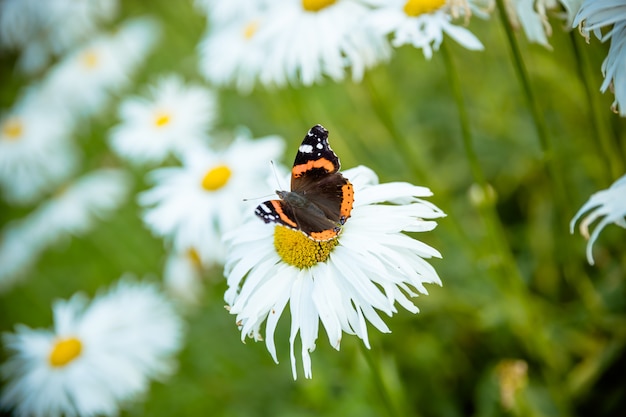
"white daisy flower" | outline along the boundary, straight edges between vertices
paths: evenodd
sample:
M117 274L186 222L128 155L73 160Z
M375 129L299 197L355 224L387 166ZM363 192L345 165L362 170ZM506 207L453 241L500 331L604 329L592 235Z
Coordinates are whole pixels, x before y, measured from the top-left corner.
M33 221L29 221L28 216L26 219L12 222L5 226L0 234L0 293L6 291L10 288L21 278L22 278L30 271L37 261L45 245L38 234L38 229Z
M266 48L266 61L260 74L260 81L266 85L284 86L288 83L308 86L321 81L326 76L335 81L344 80L346 68L350 68L353 81L360 81L366 69L390 57L390 49L385 39L371 29L365 18L371 11L369 7L356 0L288 0L274 5L268 11L268 24L261 26L257 35Z
M153 284L122 280L107 293L98 295L89 306L85 296L79 293L66 301L58 301L53 305L54 330L31 329L23 325L16 326L16 333L4 335L4 343L10 356L2 366L2 374L6 383L0 399L0 407L13 410L16 416L118 416L120 405L148 391L150 379L167 377L174 369L173 356L180 350L182 341L182 323L171 305Z
M626 229L626 174L612 184L608 189L599 191L591 196L587 202L583 205L570 222L570 233L574 233L574 227L579 218L586 212L591 211L581 222L579 226L580 233L588 240L586 252L588 261L592 266L594 262L592 251L593 244L606 225L613 223ZM590 236L589 232L589 225L601 216L605 216L596 226Z
M552 33L552 28L548 16L550 10L554 16L565 21L567 26L571 26L576 13L580 7L582 0L514 0L507 3L507 13L514 28L521 27L530 42L537 43L551 50L552 48L548 40ZM565 13L560 13L561 6L565 9Z
M128 84L131 76L137 66L145 57L148 51L155 41L157 36L156 27L152 22L138 27L137 21L129 21L122 25L115 34L99 36L67 56L51 69L43 84L50 97L57 97L57 105L79 115L90 116L99 112L107 104L112 93L118 92ZM129 39L129 35L133 35L136 39ZM137 45L138 41L143 45Z
M4 0L0 5L0 45L6 48L20 51L20 55L17 65L19 69L27 73L33 73L42 69L49 61L52 55L60 55L96 33L101 23L109 21L117 14L118 0L88 0L77 3L72 0L51 0L43 2L35 0Z
M212 91L198 85L186 85L180 77L173 75L162 79L150 89L149 98L133 97L127 99L120 105L119 114L122 123L112 129L109 139L112 148L119 155L135 163L162 163L171 153L180 157L189 146L197 146L208 141L207 132L216 119L216 96Z
M613 106L614 111L619 112L620 116L626 117L626 72L624 68L626 64L626 3L620 0L585 0L582 5L573 23L574 26L579 26L582 34L587 38L592 31L596 37L604 42L610 39L611 43L608 54L602 65L602 71L605 78L600 90L604 92L609 88L615 93L615 99ZM606 34L602 34L602 28L613 26Z
M269 4L269 0L232 0L228 1L214 0L195 0L194 3L197 9L207 16L209 25L216 26L227 24L233 21L241 18L242 14L246 14L259 12Z
M264 65L267 65L267 50L266 43L261 41L258 33L260 28L271 22L266 19L266 13L261 12L251 13L246 6L244 15L221 25L210 27L198 47L200 58L200 71L205 78L215 86L226 87L235 86L241 93L250 93ZM231 4L228 2L221 2L218 4Z
M311 378L311 362L309 353L314 351L320 320L327 334L331 345L338 351L343 332L357 335L369 349L367 320L381 332L391 332L376 310L391 316L396 310L395 302L415 314L419 309L408 299L421 293L426 294L425 283L441 283L436 271L425 259L441 256L437 250L403 233L430 231L436 227L434 219L446 216L441 210L420 198L430 196L431 192L426 188L400 182L380 184L374 172L362 166L342 172L354 187L354 204L350 217L337 237L327 241L316 241L299 231L280 225L265 224L257 219L251 219L227 236L227 259L225 270L228 286L225 298L241 329L243 340L247 335L261 341L260 328L265 321L265 343L272 357L277 362L274 333L279 319L288 302L291 315L290 355L294 380L297 376L294 349L296 336L300 335L302 349L301 354L305 377Z
M166 291L175 299L179 300L186 305L196 305L200 304L204 293L203 278L203 268L201 259L196 250L192 248L184 251L171 251L167 258L164 271L164 282Z
M38 227L38 233L41 240L48 243L71 236L79 236L85 234L93 227L96 220L103 220L120 207L125 200L130 190L130 178L126 173L118 169L101 169L86 174L63 188L54 196L40 205L30 216Z
M52 107L45 108L41 90L35 87L19 98L11 110L0 116L0 186L5 200L12 204L31 204L74 173L78 160L78 151L69 136L72 128L71 124L65 116Z
M223 233L241 224L243 199L257 197L259 188L264 186L269 168L267 161L276 160L283 151L284 145L279 137L274 136L251 140L248 135L239 134L233 143L226 149L220 152L214 152L206 148L198 148L190 151L184 159L183 166L157 169L149 174L149 179L155 186L139 195L139 203L146 208L143 219L148 228L155 234L172 242L175 250L185 251L189 248L196 248L203 262L208 265L223 262L224 252L221 241Z
M430 1L412 0L399 0L379 1L371 0L379 6L368 18L377 31L385 35L393 33L392 44L395 48L407 44L411 44L416 48L421 49L427 59L431 58L434 50L438 50L443 40L444 33L469 50L484 50L483 44L468 29L451 23L454 16L463 15L469 18L470 10L469 2L465 7L457 7L457 1L449 0L434 0Z

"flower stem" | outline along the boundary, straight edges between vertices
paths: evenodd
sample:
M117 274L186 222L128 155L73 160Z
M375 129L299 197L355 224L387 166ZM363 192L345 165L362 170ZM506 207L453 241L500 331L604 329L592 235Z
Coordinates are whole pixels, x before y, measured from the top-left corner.
M591 86L595 84L589 62L589 56L587 50L582 44L583 38L573 31L570 34L572 46L580 76L585 92L589 108L592 127L599 141L603 155L608 164L608 169L610 176L607 180L611 182L623 174L625 162L621 157L621 153L613 141L608 130L598 103L597 94L594 94Z
M523 92L525 97L534 122L547 170L548 174L552 181L557 205L559 205L563 215L566 216L567 199L566 188L560 174L560 170L555 165L553 146L549 136L547 126L537 99L532 88L529 75L513 28L508 17L505 6L504 0L496 0L496 4L499 11L499 15L505 30L506 35L511 51L514 63L514 67L522 87Z

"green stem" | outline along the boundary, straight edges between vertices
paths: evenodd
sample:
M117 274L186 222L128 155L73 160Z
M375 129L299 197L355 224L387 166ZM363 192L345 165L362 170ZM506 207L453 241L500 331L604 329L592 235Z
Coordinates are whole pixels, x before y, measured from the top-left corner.
M552 181L556 199L565 219L567 212L565 209L567 206L567 195L565 192L565 187L560 175L560 171L555 164L553 146L549 136L547 126L537 99L532 88L529 75L513 28L508 17L504 3L504 0L496 0L496 4L499 11L499 15L505 30L506 35L511 51L514 63L515 70L520 81L525 98L533 119L542 151L548 174Z
M397 410L393 403L391 396L384 382L381 370L378 361L376 361L370 349L369 349L362 343L358 343L361 351L372 373L373 379L377 389L386 408L390 417L398 417L401 415Z
M589 107L592 127L595 132L605 159L608 163L608 168L610 176L609 182L611 182L623 174L625 162L621 157L621 153L619 149L612 140L611 136L603 120L604 112L601 112L598 102L597 95L593 93L592 85L596 84L590 68L588 52L582 43L584 38L572 30L570 37L575 58ZM588 139L593 141L593 138Z

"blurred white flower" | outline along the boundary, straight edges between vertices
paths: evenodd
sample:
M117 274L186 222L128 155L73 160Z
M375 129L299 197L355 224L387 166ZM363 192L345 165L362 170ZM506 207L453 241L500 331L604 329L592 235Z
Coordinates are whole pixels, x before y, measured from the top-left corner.
M56 105L78 115L91 116L99 112L108 104L111 94L118 92L128 84L132 74L154 44L158 33L158 27L153 21L146 19L135 19L125 23L113 34L100 36L91 40L65 57L50 70L42 86L50 97L56 97Z
M197 305L201 302L204 293L203 278L203 268L201 259L195 249L177 250L171 251L167 258L164 270L164 282L166 291L176 300L180 300L183 304L192 306Z
M267 13L261 12L251 13L246 7L246 12L227 23L216 26L210 26L198 47L200 58L200 71L207 80L215 86L226 87L235 86L241 93L247 93L252 90L264 65L267 65L267 48L266 43L262 42L258 34L260 27L270 23L266 18ZM229 4L227 1L219 4Z
M22 278L33 268L45 246L38 234L38 229L33 221L26 219L11 222L4 227L0 234L0 293L6 291L14 285L18 279Z
M36 87L29 90L18 99L11 110L0 116L0 186L4 199L11 204L30 204L51 191L74 173L78 160L78 151L70 137L73 125L64 114L53 107L45 106L42 90Z
M231 23L233 21L241 18L242 14L255 14L263 10L266 6L270 4L272 0L231 0L227 1L219 0L195 0L194 3L197 9L207 16L209 25L213 27Z
M574 26L579 26L582 34L588 39L589 33L593 32L595 36L603 42L610 40L611 42L608 54L602 65L602 71L605 78L600 90L604 93L609 87L616 97L613 106L613 110L619 113L621 117L626 117L626 3L620 0L585 0L582 5L573 23ZM601 29L612 26L604 35Z
M171 305L153 284L122 280L106 293L100 294L89 304L85 295L77 294L66 301L58 301L53 305L54 330L31 329L23 325L16 326L16 332L5 334L3 340L10 358L2 365L2 375L6 382L0 401L1 408L13 410L16 416L71 416L118 415L120 406L148 390L151 379L165 377L174 371L173 356L180 350L182 342L182 323Z
M38 234L42 241L49 243L71 236L79 236L88 232L93 226L97 219L103 220L122 205L128 195L130 187L130 178L126 173L118 169L101 169L86 174L62 188L51 198L40 205L34 212L29 215L39 227Z
M613 223L626 229L626 174L616 181L607 189L594 193L576 214L570 223L570 233L574 233L574 227L579 218L586 212L591 211L581 222L579 226L580 233L588 240L586 252L588 261L592 266L594 262L592 251L593 244L606 225ZM589 232L589 225L601 216L605 216L596 226L590 236Z
M370 2L379 6L367 18L379 33L386 35L393 34L392 44L395 48L409 43L416 48L421 49L427 59L431 58L434 50L438 50L443 40L444 32L464 47L470 50L484 50L483 44L468 29L451 23L454 17L465 15L468 19L470 12L470 5L459 8L455 6L458 2L442 0L435 0L427 2L416 0L370 0Z
M174 250L183 251L194 247L205 265L223 262L225 254L222 243L222 234L240 225L245 204L242 203L245 198L258 197L258 189L264 186L269 173L268 161L278 159L284 149L284 143L279 137L273 136L253 140L240 132L234 142L227 148L219 152L212 151L207 148L192 149L184 159L182 167L160 168L149 173L149 179L155 186L139 195L139 203L146 208L143 217L144 222L155 235L160 236L173 243Z
M291 315L290 354L293 376L297 376L294 350L295 340L299 332L302 346L301 354L305 377L311 378L311 362L309 353L314 350L320 321L325 329L332 347L339 349L343 332L357 335L369 349L367 320L381 332L390 332L376 310L391 316L396 310L395 302L415 314L419 309L407 298L427 293L423 283L441 283L435 270L425 259L441 256L437 250L403 233L430 231L436 227L436 222L431 220L445 216L437 207L419 198L432 195L427 188L399 182L379 185L377 175L368 168L360 167L342 172L354 187L354 203L350 218L346 222L340 235L329 241L315 241L299 231L279 225L265 224L257 218L250 219L243 226L227 234L227 258L225 270L228 286L225 298L240 327L243 341L247 335L261 341L260 329L265 321L265 343L272 357L277 362L274 333L279 319L288 302Z
M320 82L327 76L337 82L344 79L349 68L353 81L360 81L366 69L390 57L390 48L385 38L371 29L364 18L371 9L359 0L287 0L283 2L266 2L264 7L260 6L238 14L236 18L211 27L200 46L202 71L209 80L220 85L234 84L243 91L250 91L254 80L259 80L264 86L309 85Z
M6 49L19 50L18 68L27 73L31 73L41 70L48 62L52 55L60 55L96 33L100 24L111 20L117 15L118 5L118 0L86 0L78 2L71 0L48 0L43 2L36 0L5 0L0 3L0 46Z
M507 3L508 7L508 15L511 20L514 27L521 27L530 42L537 43L549 49L552 49L547 39L552 35L552 28L548 16L548 11L552 12L552 15L565 21L566 27L571 25L578 10L583 0L512 0ZM561 6L565 9L565 13L560 12Z
M150 89L149 98L133 97L126 99L121 105L119 111L121 123L112 129L109 139L111 146L116 153L134 163L161 163L171 154L181 156L189 146L206 145L208 140L207 134L216 117L216 95L210 90L197 85L186 85L180 77L172 75L162 79Z

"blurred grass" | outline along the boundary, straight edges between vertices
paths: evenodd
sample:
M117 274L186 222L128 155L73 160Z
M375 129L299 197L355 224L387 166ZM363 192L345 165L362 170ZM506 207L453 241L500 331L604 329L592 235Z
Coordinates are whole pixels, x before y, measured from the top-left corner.
M552 52L517 36L554 148L553 161L564 181L565 208L555 208L553 181L548 177L534 125L514 69L501 23L495 14L487 21L474 19L469 27L487 46L484 52L469 52L447 38L445 42L458 71L480 165L497 196L495 208L514 264L506 260L490 235L481 210L468 196L473 181L461 138L458 115L441 53L426 62L420 51L407 47L397 49L391 62L369 71L364 81L275 90L256 89L250 96L222 90L219 129L248 126L255 136L280 133L287 141L284 163L290 163L305 131L318 122L329 128L333 147L346 168L361 164L374 168L383 181L407 181L430 187L435 195L430 199L448 214L434 231L416 237L442 251L443 260L433 260L444 287L429 287L430 295L415 300L421 311L417 317L402 310L386 321L394 333L383 335L371 329L372 352L396 410L407 416L489 416L512 415L551 416L616 416L626 407L626 285L625 231L609 225L594 245L595 267L586 264L584 240L579 234L569 235L568 221L593 192L607 187L626 170L625 121L610 112L611 94L600 95L600 65L608 48L593 38L588 46L553 21ZM154 383L148 397L130 406L122 415L309 416L378 416L387 414L357 340L345 335L340 353L331 348L323 332L313 355L313 380L292 381L288 355L288 318L285 314L276 335L280 364L275 366L263 343L242 344L232 316L223 311L224 280L219 269L206 274L208 290L202 308L188 314L188 334L178 373L165 383ZM47 251L23 284L0 296L0 331L10 331L16 322L44 328L51 324L50 302L82 290L91 295L126 272L160 279L165 253L162 243L143 228L135 202L130 202L106 223L100 223L87 237L73 238ZM137 94L161 75L175 72L198 82L196 47L205 23L188 2L154 1L148 10L143 1L122 1L122 17L152 14L163 23L163 38L127 94ZM84 172L103 165L125 165L106 148L107 129L115 124L118 98L105 113L79 129L77 138L84 152ZM497 367L506 359L519 359L528 364L527 382L518 392L514 409L502 408ZM12 72L13 56L0 56L0 76L4 81L0 101L6 109L27 80ZM581 77L577 53L589 66L589 89L598 117L594 128L593 111ZM27 212L0 204L2 224ZM144 171L133 170L136 192L145 189ZM599 142L597 127L604 129L608 142Z

